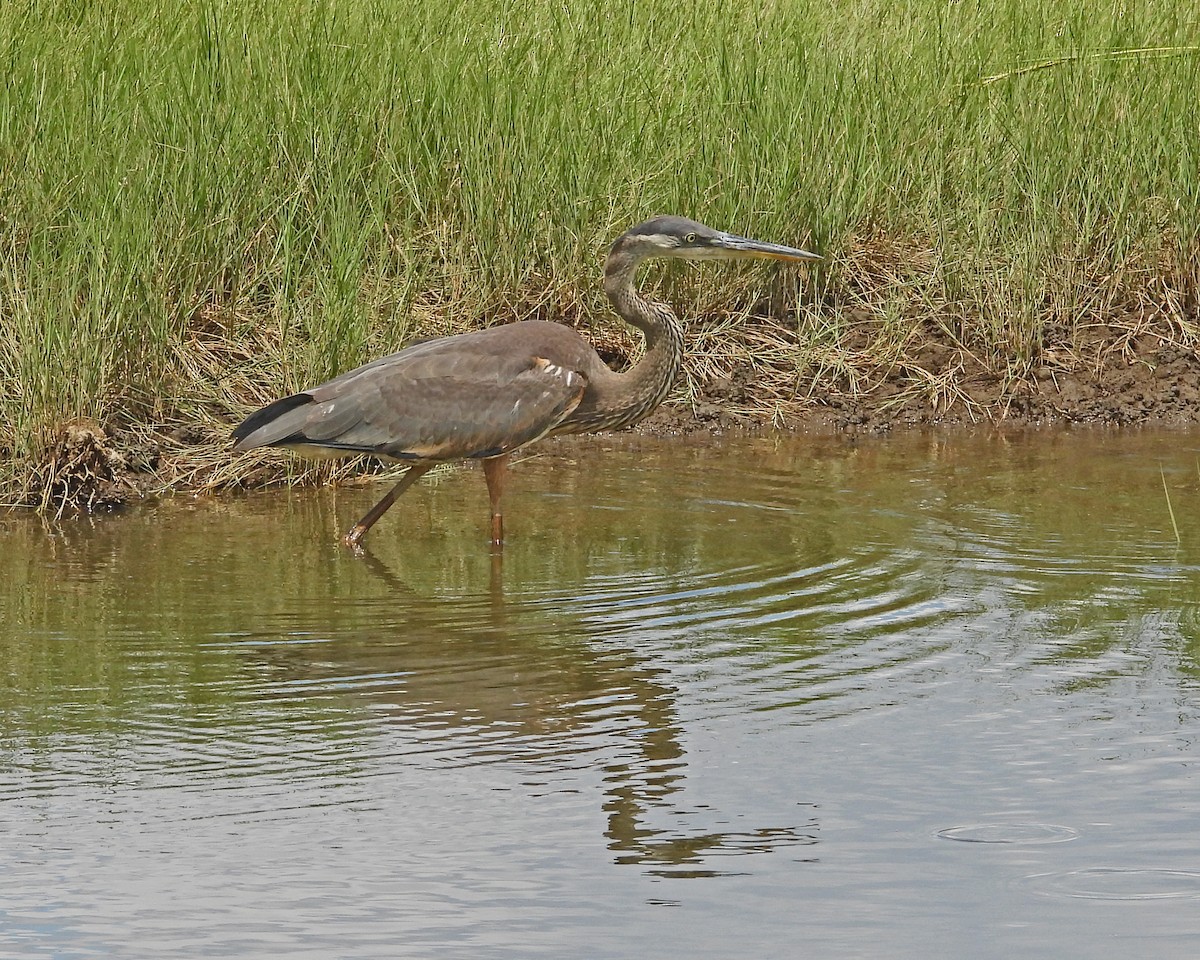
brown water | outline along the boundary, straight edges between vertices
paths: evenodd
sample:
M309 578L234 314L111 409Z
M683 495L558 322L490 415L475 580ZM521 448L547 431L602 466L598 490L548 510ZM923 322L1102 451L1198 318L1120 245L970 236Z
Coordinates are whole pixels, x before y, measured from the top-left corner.
M0 560L0 955L6 958L329 957L757 957L1197 957L1200 945L1200 437L1195 434L991 434L869 440L725 439L705 444L629 439L551 445L517 466L506 508L509 542L498 564L487 547L486 496L477 470L458 470L414 490L373 530L367 557L351 557L334 540L385 488L303 490L165 503L120 517L56 524L6 515ZM1164 477L1182 541L1171 528Z

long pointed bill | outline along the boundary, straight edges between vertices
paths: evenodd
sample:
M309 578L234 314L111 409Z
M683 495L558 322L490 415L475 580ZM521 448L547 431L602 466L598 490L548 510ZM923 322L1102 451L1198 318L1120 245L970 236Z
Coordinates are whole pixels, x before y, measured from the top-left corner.
M821 255L801 249L773 243L759 241L727 233L719 233L715 240L715 249L721 251L717 255L732 258L765 258L796 262L801 262L821 260Z

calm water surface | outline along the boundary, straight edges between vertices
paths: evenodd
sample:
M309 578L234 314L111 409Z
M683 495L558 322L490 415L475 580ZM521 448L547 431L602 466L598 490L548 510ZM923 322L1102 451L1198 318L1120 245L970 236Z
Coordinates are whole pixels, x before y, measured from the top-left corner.
M331 957L845 958L1196 957L1200 949L1200 434L991 433L845 441L762 437L691 443L627 439L549 445L517 466L507 502L508 542L500 564L486 546L486 495L478 470L455 470L410 492L371 534L369 555L356 559L335 539L384 489L382 485L171 501L120 517L56 524L14 514L0 518L0 955L6 958Z

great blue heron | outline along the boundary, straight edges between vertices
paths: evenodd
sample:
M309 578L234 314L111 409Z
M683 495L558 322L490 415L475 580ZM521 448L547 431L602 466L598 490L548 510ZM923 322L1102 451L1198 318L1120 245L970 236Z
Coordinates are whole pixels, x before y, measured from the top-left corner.
M618 315L645 335L644 357L622 374L610 369L586 340L563 324L529 320L421 342L257 410L232 432L237 452L265 446L289 447L325 455L371 454L411 464L400 480L344 537L345 544L356 548L371 527L407 488L440 462L480 459L490 495L492 544L502 543L501 499L508 460L513 451L542 437L623 428L641 420L664 400L681 367L684 330L670 308L641 294L633 284L636 267L646 258L709 259L771 258L788 261L819 260L819 254L722 232L678 216L658 216L632 228L615 240L606 260L603 288Z

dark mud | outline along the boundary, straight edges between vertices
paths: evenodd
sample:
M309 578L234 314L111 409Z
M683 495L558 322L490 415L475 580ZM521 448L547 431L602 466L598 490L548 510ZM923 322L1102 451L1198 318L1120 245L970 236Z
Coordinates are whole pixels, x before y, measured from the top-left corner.
M780 401L779 372L744 369L702 382L693 404L665 406L641 426L650 432L688 432L769 424L784 429L829 432L880 432L913 427L991 424L1026 426L1069 424L1186 426L1200 423L1200 351L1163 336L1099 326L1070 342L1041 350L1035 361L998 368L980 361L975 353L932 332L893 363L859 367L851 378L819 372L795 378L790 400ZM853 335L841 347L847 356L868 344L855 344Z

